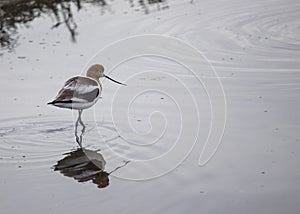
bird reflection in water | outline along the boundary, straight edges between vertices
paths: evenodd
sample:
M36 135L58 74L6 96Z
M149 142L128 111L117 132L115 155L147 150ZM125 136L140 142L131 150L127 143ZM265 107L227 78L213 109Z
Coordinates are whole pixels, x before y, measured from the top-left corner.
M57 162L57 163L54 167L54 171L59 171L65 176L73 178L79 182L84 182L91 181L96 184L98 188L106 188L109 184L109 175L119 169L127 165L130 162L124 162L124 164L116 168L109 173L105 171L105 167L106 163L103 157L99 152L83 148L80 148L76 150L65 154L68 155Z
M54 170L59 171L65 176L73 178L79 182L86 182L91 180L95 184L96 184L98 188L106 188L109 184L109 175L121 168L127 165L130 161L124 161L124 164L115 168L115 169L110 172L106 172L105 169L106 162L103 157L99 152L99 150L92 150L86 149L80 146L77 150L65 153L66 157L58 161L56 165L54 165ZM79 137L77 132L78 128L78 118L75 124L75 132L76 140L79 145L82 145L82 137L85 130L84 124Z

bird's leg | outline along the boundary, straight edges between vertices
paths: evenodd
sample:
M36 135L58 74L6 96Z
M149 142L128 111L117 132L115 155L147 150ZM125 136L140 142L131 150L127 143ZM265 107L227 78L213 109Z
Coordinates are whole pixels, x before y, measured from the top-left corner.
M85 129L86 127L83 122L81 118L81 117L83 110L79 110L79 122L82 126L82 131L81 136L85 131Z
M75 133L76 141L81 148L82 148L82 132L79 138L77 132L78 128L78 124L80 121L80 117L81 113L79 112L82 110L79 110L78 113L78 119L76 120L75 127Z

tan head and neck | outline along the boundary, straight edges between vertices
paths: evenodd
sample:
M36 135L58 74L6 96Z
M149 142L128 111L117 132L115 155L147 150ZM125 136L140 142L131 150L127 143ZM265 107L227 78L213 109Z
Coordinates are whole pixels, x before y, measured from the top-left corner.
M100 84L99 78L104 77L116 83L123 85L126 85L124 84L119 82L111 78L104 74L104 69L103 65L99 64L95 64L91 66L88 70L86 74L86 76L92 78L97 81L101 88L101 82Z
M97 81L100 86L101 86L99 79L99 78L104 76L104 67L102 65L98 64L95 64L91 66L88 70L86 74L86 76L92 78Z

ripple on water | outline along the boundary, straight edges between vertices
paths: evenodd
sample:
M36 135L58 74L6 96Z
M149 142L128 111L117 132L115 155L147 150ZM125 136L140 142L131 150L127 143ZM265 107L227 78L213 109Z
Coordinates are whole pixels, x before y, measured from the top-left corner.
M64 120L55 117L41 118L31 117L33 118L17 118L6 120L2 120L0 123L0 162L3 163L3 167L11 168L14 165L20 168L25 164L27 164L27 168L33 169L40 168L50 168L66 154L75 150L78 146L75 140L74 131L74 125L72 120ZM118 135L110 122L103 122L99 125L101 130L101 135L99 135L98 128L94 126L93 122L89 122L85 121L87 128L83 138L83 146L91 148L96 151L101 150L107 149L103 142L106 141L113 141L118 138ZM112 167L119 164L120 163L113 163ZM114 157L108 157L110 161ZM79 127L79 132L82 127ZM126 148L120 149L125 150Z
M168 33L193 42L199 50L209 54L218 55L221 65L227 67L232 65L240 67L251 68L297 69L299 66L299 60L300 40L299 36L300 30L300 24L299 20L300 14L300 5L295 3L280 1L269 1L264 3L260 1L253 1L250 7L242 4L238 5L233 2L220 7L215 7L216 2L204 3L200 5L200 12L195 19L195 14L173 18L167 21L174 23L177 21L181 23L180 25L169 24ZM217 58L214 56L207 56L210 58ZM226 65L224 61L227 61Z
M244 38L240 41L247 41L248 44L258 48L258 50L266 49L270 52L275 49L279 48L293 51L294 50L300 50L299 35L299 30L300 24L296 21L300 14L300 7L293 8L280 5L280 6L270 8L266 7L264 9L258 8L249 12L241 11L238 17L234 16L229 17L225 20L230 23L229 28L234 35L235 33L237 39Z
M18 118L14 119L2 121L0 123L1 130L0 133L0 141L1 139L0 150L1 162L8 163L18 163L20 160L32 163L39 163L40 165L44 162L54 161L57 156L75 146L72 134L73 132L73 126L72 121L65 121L54 118L39 118L38 122L36 118Z

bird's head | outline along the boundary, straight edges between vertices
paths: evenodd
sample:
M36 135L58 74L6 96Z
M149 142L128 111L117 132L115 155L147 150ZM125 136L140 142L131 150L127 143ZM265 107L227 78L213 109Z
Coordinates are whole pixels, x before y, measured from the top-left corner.
M95 64L91 66L88 70L86 76L89 77L96 79L100 79L99 78L104 76L104 69L103 65L99 64Z
M127 85L125 84L124 84L113 79L104 74L104 69L103 65L99 64L95 64L91 66L88 70L86 76L89 77L93 78L97 80L102 77L104 77L114 82L122 85Z

